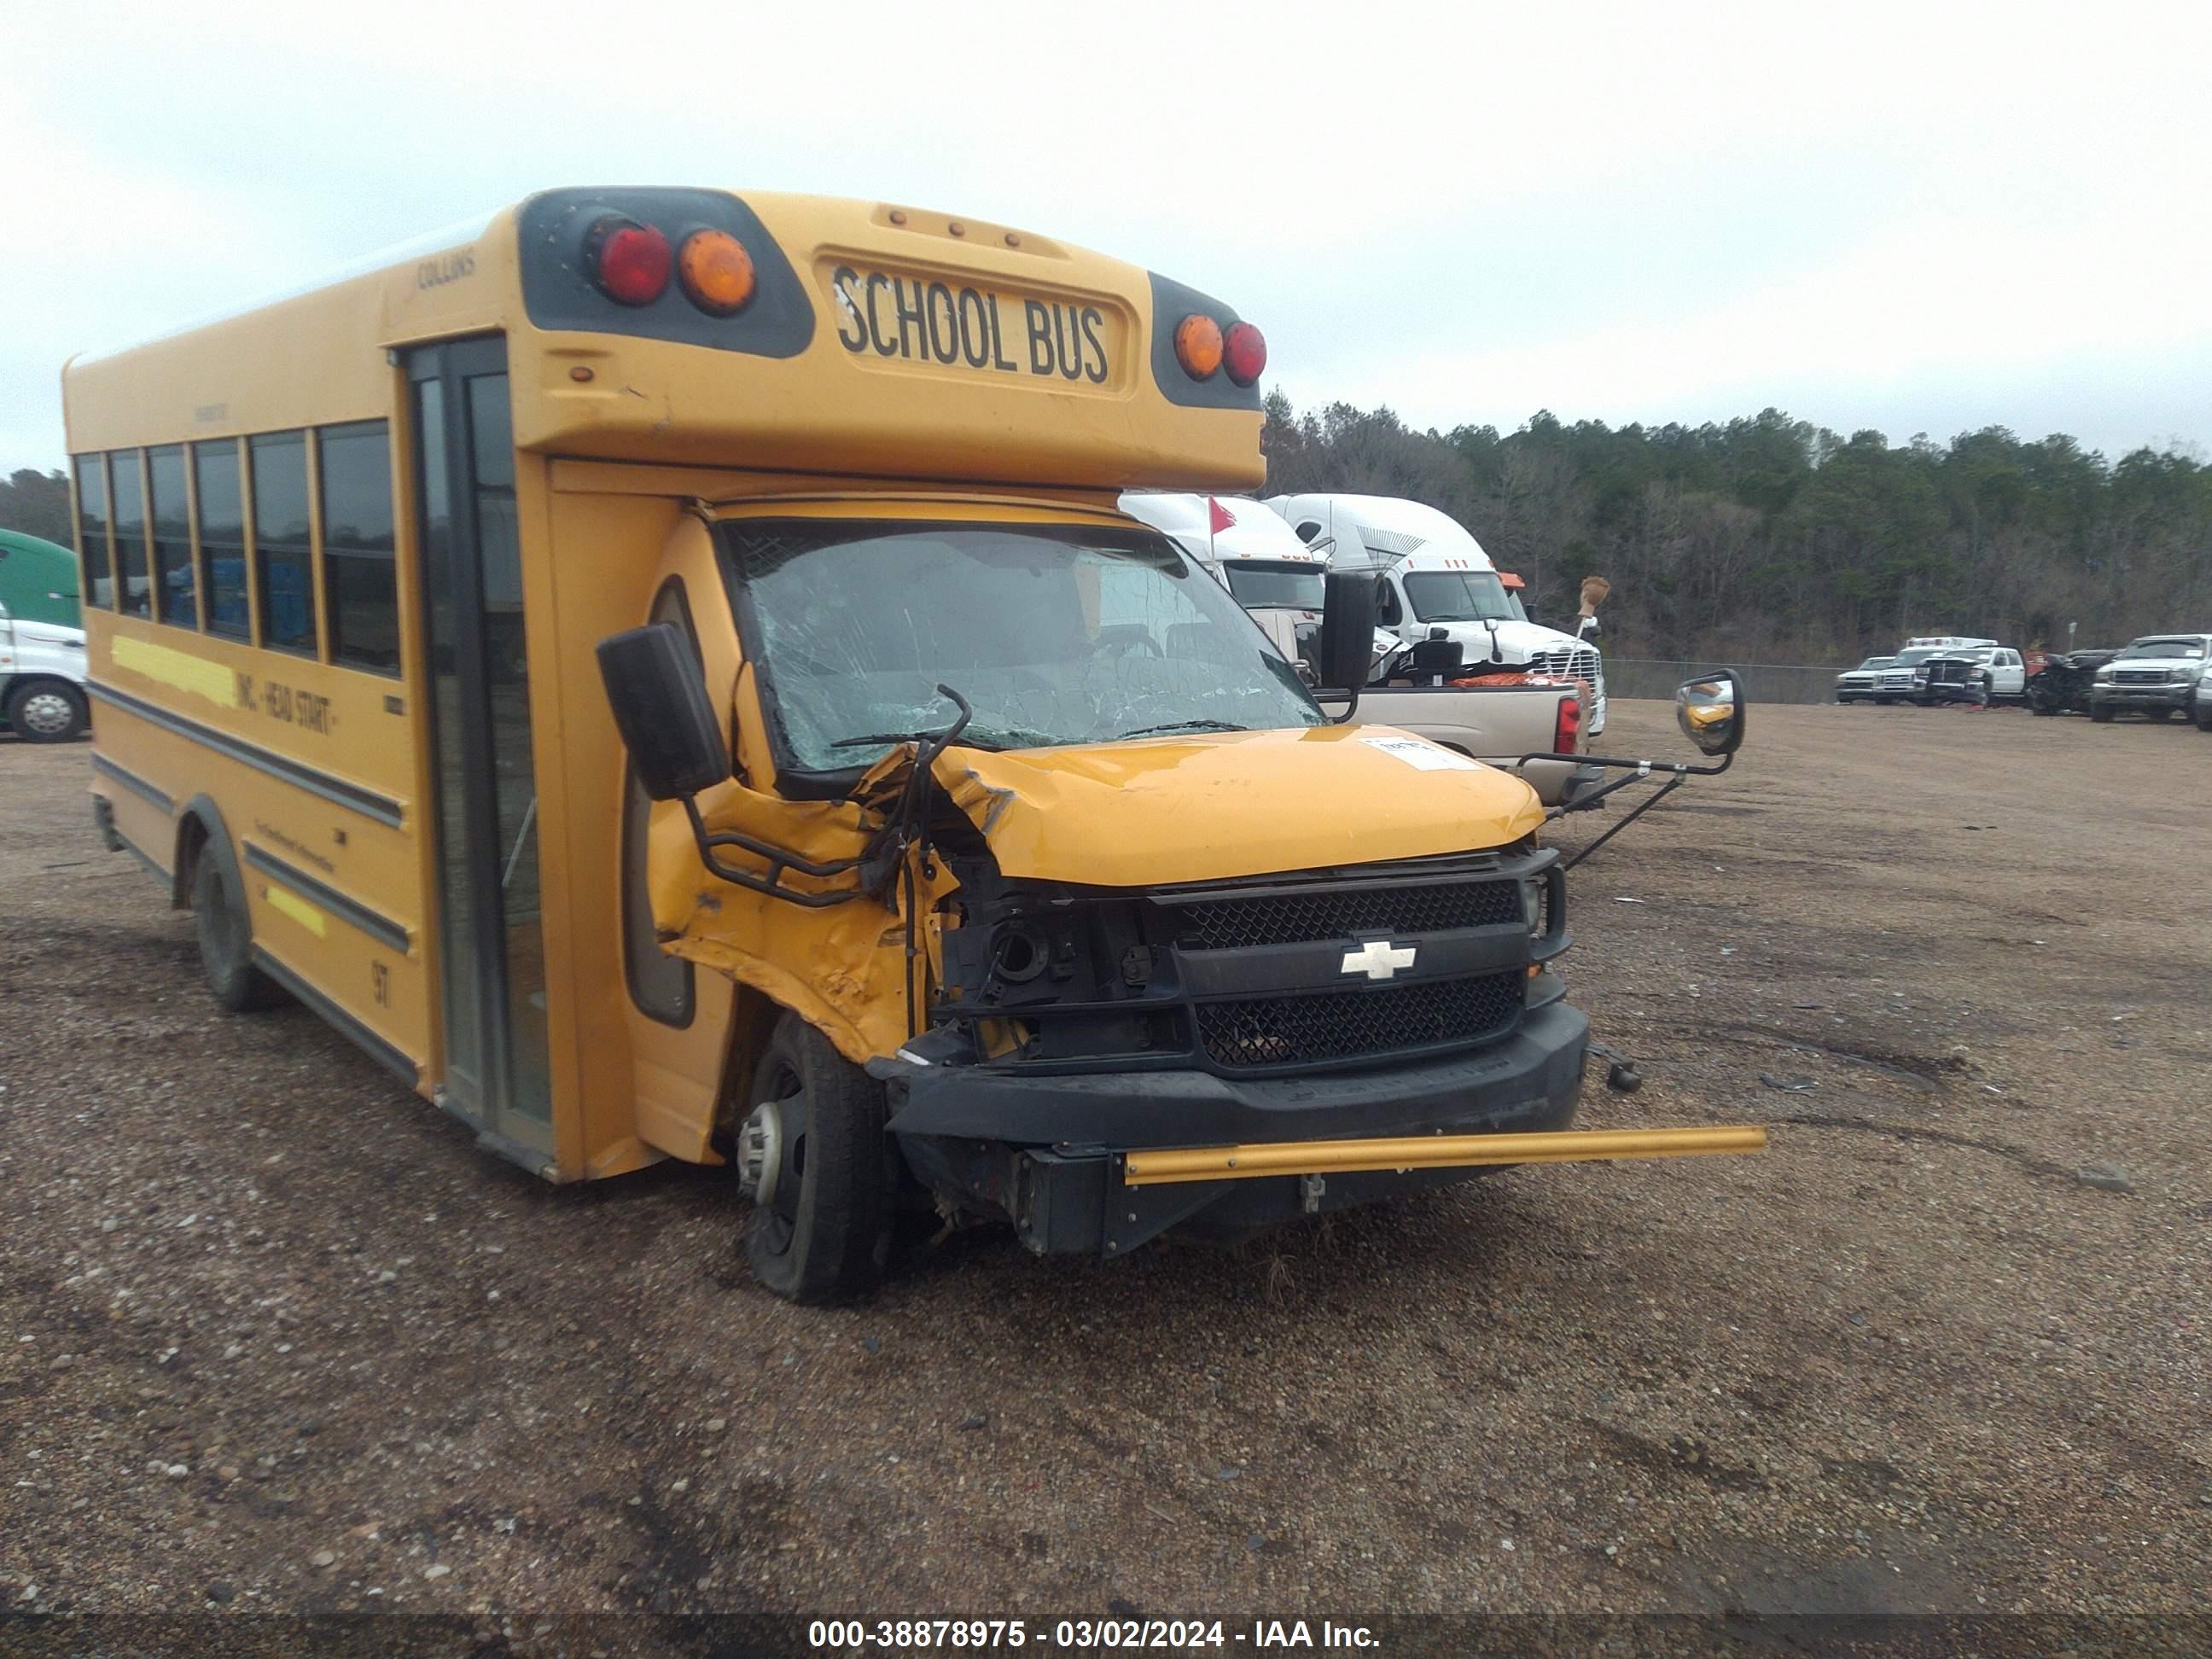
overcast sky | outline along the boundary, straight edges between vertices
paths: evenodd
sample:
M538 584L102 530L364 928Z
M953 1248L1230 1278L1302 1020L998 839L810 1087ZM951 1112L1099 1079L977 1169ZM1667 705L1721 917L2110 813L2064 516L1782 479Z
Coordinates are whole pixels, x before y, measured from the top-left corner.
M58 465L64 450L56 378L64 359L246 301L548 185L719 183L896 200L1032 228L1156 268L1237 305L1270 338L1269 380L1297 402L1388 403L1415 425L1519 424L1540 406L1569 419L1701 422L1774 405L1841 431L1875 426L1896 441L2002 423L2030 437L2063 429L2113 456L2146 442L2212 442L2212 9L2098 5L1415 6L1008 5L535 4L126 0L95 7L0 6L0 179L10 226L0 254L0 470Z

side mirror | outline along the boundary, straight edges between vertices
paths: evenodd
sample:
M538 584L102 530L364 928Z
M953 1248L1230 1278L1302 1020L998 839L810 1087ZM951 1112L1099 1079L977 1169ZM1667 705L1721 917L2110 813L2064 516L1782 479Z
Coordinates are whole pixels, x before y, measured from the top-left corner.
M707 696L697 660L680 631L670 623L654 623L610 636L598 643L597 653L611 711L641 785L653 800L687 799L731 777L730 757Z
M1376 579L1371 573L1330 572L1325 575L1323 617L1316 646L1315 665L1322 688L1356 691L1368 682L1372 665L1376 605Z
M1576 632L1578 638L1597 639L1602 635L1602 626L1600 619L1595 616L1580 619Z
M1744 740L1747 703L1739 676L1732 670L1720 670L1682 683L1676 697L1677 719L1682 731L1702 752L1710 756L1732 755Z

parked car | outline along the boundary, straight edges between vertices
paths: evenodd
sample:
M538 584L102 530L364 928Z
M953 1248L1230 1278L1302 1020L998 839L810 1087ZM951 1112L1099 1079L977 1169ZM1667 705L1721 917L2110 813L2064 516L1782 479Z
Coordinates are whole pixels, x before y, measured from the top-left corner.
M2025 696L2026 668L2020 653L2008 647L1985 646L1944 647L1923 660L1917 668L1919 688L1917 700L1924 706L1944 702L1970 702L1981 706L2021 700Z
M2063 712L2088 713L2095 672L2112 659L2116 653L2112 649L2093 648L2063 653L2044 654L2032 667L2027 681L2025 701L2031 712L2040 716L2054 716Z
M1902 701L1918 701L1923 687L1922 666L1931 658L1961 643L1994 643L1943 640L1911 641L1896 653L1891 665L1877 672L1870 698L1875 703L1885 706Z
M2091 696L2090 718L2099 723L2108 723L2122 712L2136 712L2159 721L2191 710L2212 651L2212 632L2142 635L2120 649L2109 662L2095 672Z
M1899 659L1894 656L1869 656L1856 667L1839 673L1835 679L1835 700L1839 705L1874 700L1875 684L1881 671L1896 666Z

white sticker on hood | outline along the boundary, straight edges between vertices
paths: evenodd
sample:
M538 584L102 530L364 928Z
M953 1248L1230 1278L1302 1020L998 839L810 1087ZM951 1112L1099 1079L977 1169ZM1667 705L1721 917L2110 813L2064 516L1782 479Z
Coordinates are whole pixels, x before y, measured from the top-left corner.
M1363 735L1356 740L1381 750L1416 769L1425 771L1481 769L1481 763L1419 738L1384 735Z

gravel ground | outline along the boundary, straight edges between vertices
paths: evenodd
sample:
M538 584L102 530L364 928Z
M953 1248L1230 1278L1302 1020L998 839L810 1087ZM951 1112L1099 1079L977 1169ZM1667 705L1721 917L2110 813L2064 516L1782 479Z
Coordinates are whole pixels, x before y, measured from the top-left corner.
M2212 1413L2207 1413L2208 1066L2212 1066L2212 741L2191 730L1952 710L1755 708L1746 757L1625 834L1574 877L1574 995L1649 1079L1632 1097L1591 1087L1585 1124L1771 1123L1765 1157L1531 1170L1227 1250L1167 1244L1115 1265L1029 1259L996 1232L925 1250L866 1305L802 1311L755 1288L735 1243L744 1212L715 1172L676 1168L559 1191L494 1160L302 1010L228 1019L202 990L188 928L129 858L98 850L84 800L84 749L0 749L0 1604L85 1610L793 1610L850 1613L1278 1610L2181 1610L2201 1601L2212 1544ZM1609 746L1676 747L1659 705L1616 703Z

